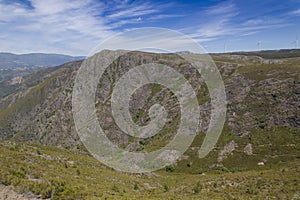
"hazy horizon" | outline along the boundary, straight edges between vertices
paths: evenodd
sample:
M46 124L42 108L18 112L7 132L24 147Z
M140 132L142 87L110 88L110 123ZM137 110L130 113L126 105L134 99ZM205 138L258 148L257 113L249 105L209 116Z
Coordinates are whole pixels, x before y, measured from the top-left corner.
M0 53L5 53L17 55L21 55L36 54L46 54L61 55L75 57L85 57L88 55L75 55L59 53L51 52L33 52L23 53L7 52L3 52L1 51ZM249 52L269 51L289 50L300 50L299 48L286 48L284 49L264 49L258 50L246 51L248 50L242 51L244 50L239 51L235 51L217 52L206 52L209 54L215 54L232 53ZM148 51L138 50L143 52L147 52L158 53L156 52ZM121 50L125 50L127 49L123 49ZM170 52L166 52L164 53L168 53ZM191 53L193 53L192 51Z

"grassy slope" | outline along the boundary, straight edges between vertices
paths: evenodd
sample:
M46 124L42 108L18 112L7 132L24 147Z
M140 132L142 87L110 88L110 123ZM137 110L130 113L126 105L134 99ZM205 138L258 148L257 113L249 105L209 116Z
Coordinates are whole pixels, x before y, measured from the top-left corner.
M194 175L175 172L169 173L162 170L150 175L141 175L125 174L119 173L104 166L94 158L61 148L40 146L22 143L4 142L0 144L0 179L2 184L8 185L13 184L18 192L28 193L31 192L44 198L63 199L160 199L259 199L269 198L282 199L289 199L295 196L300 191L298 178L300 169L299 160L289 161L288 163L275 165L268 169L259 169L254 171L238 172L231 173L225 172L220 174L208 173L206 175L194 174Z
M284 163L288 161L299 159L300 147L300 141L299 130L295 128L278 127L267 130L253 129L247 137L241 137L233 135L228 128L224 129L223 133L219 139L215 149L207 156L199 160L197 152L202 143L203 136L197 136L191 146L192 148L188 149L184 154L189 156L189 158L181 161L174 167L177 171L194 174L198 173L207 172L215 173L217 174L225 171L230 172L234 172L250 170L255 170L263 168L266 169L270 169L280 163ZM217 163L218 154L226 144L233 140L239 145L235 149L232 155L230 155L222 161L223 166L217 167L210 169L208 165ZM247 143L251 142L253 147L253 155L246 155L243 150ZM267 164L262 167L256 164L263 161Z

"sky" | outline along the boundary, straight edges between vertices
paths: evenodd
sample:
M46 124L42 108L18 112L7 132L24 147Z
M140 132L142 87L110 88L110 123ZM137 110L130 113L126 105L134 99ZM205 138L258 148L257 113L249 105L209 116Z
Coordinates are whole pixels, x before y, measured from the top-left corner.
M270 49L300 48L300 0L294 0L197 0L177 0L169 1L163 0L159 1L149 0L0 0L0 52L10 52L19 54L40 52L47 53L59 53L71 55L87 55L100 43L117 34L136 29L136 28L153 27L165 28L177 31L191 38L202 46L209 52L219 52L250 51ZM156 41L162 41L161 37Z

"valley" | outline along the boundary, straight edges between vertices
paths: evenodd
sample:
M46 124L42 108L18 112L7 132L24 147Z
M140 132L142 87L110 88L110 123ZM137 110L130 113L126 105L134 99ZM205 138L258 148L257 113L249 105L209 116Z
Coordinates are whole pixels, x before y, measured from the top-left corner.
M130 174L118 172L105 166L91 156L80 141L75 128L72 113L72 91L76 74L83 61L72 61L56 67L44 68L24 76L11 90L7 90L0 100L0 184L7 186L12 186L17 193L35 196L27 198L76 199L243 199L298 199L300 194L299 174L300 166L300 51L289 50L282 52L274 51L219 54L211 55L223 78L227 99L227 112L225 126L216 146L205 158L198 158L198 151L204 139L210 117L211 104L208 90L200 74L186 61L176 54L160 54L136 51L126 53L111 64L99 81L95 99L96 113L100 124L107 133L107 137L119 147L132 152L149 152L163 147L174 137L180 116L180 111L177 99L167 88L157 84L147 84L134 93L130 103L130 113L134 122L140 125L146 125L149 120L148 110L153 104L158 102L166 108L170 120L158 134L146 139L136 138L123 133L112 119L110 98L113 87L123 74L137 65L148 63L158 63L170 66L184 75L196 92L200 110L201 123L199 125L199 132L192 144L176 164L148 174Z

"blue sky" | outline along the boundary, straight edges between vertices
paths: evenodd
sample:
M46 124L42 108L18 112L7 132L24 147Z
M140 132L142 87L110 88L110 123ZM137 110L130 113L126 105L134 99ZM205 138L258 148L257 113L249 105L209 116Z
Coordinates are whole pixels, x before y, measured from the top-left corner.
M300 40L300 0L228 0L224 1L218 0L212 0L194 1L190 0L160 1L136 0L0 0L0 52L26 53L32 52L61 53L75 55L87 55L96 45L115 34L128 30L145 27L160 27L179 31L191 37L202 45L209 52L248 51L262 49L294 48L300 46L297 36Z

